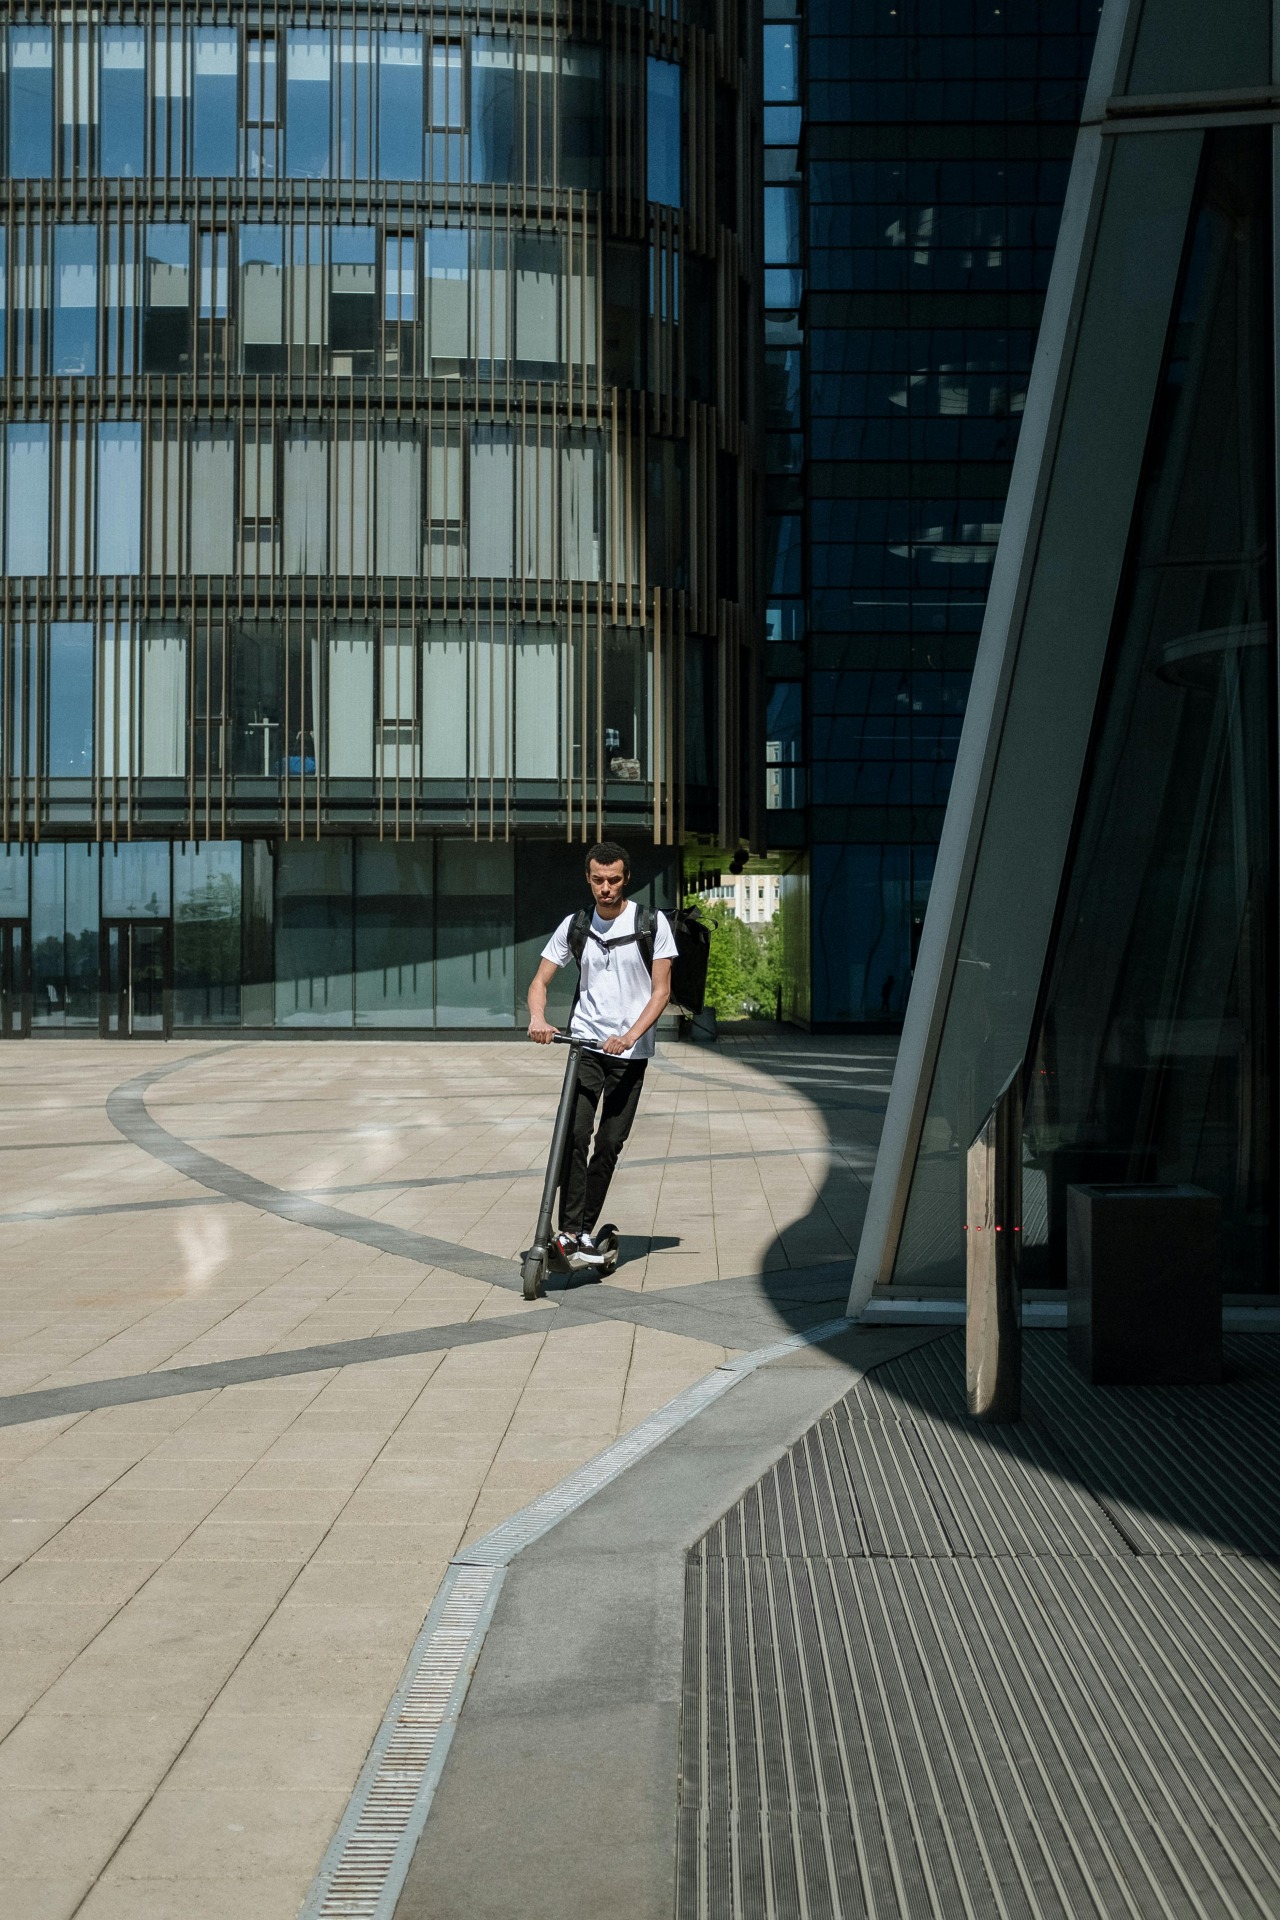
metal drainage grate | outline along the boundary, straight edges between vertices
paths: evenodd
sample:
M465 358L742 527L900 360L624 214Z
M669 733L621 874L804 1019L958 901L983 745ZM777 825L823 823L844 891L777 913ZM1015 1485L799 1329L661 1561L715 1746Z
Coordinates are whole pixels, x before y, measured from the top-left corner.
M451 1566L415 1647L394 1703L371 1752L346 1815L328 1851L300 1920L390 1920L430 1804L430 1800L504 1575L501 1567Z

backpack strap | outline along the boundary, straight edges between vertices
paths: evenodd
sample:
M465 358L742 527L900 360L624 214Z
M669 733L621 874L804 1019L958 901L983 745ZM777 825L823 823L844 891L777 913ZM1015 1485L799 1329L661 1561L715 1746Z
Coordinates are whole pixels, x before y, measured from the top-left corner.
M590 930L591 914L586 910L579 910L573 916L566 936L570 951L576 963L580 968Z
M640 955L648 972L652 977L656 926L654 912L648 907L637 903L635 921L635 938Z

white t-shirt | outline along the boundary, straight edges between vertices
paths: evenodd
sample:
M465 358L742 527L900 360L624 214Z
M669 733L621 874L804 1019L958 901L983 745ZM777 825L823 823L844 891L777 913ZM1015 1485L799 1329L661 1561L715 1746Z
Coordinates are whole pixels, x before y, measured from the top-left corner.
M608 1038L624 1034L641 1014L650 997L653 983L634 936L636 907L630 902L616 918L607 922L594 910L582 958L579 999L569 1030L591 1050L600 1051ZM573 962L568 937L573 915L562 920L541 955L559 967ZM653 926L654 959L675 959L677 952L676 940L665 914L657 913ZM655 1052L655 1030L651 1027L627 1053L615 1057L627 1059L648 1059ZM625 939L628 943L611 952L611 944Z

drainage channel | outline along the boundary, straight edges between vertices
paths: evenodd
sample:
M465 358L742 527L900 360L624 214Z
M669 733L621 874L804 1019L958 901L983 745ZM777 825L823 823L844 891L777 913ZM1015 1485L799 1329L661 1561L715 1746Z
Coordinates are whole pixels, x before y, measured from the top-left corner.
M843 1316L723 1363L554 1487L455 1556L448 1567L348 1805L299 1916L299 1920L390 1920L425 1823L508 1567L514 1558L761 1366L804 1347L821 1343L847 1331L852 1323Z

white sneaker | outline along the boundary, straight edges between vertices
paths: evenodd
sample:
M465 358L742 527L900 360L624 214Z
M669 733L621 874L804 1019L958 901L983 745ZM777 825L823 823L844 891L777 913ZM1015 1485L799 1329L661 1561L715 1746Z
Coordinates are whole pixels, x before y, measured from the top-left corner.
M605 1252L599 1248L591 1234L584 1232L577 1236L577 1261L579 1265L590 1266L603 1266L607 1257Z

